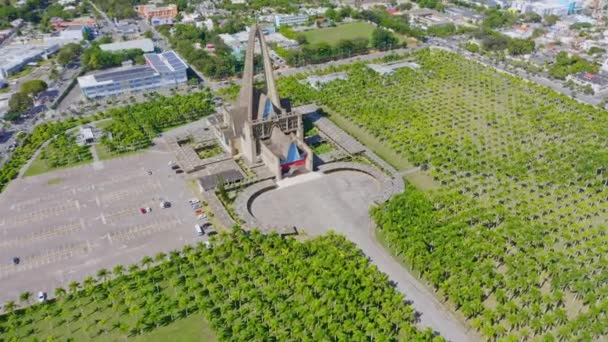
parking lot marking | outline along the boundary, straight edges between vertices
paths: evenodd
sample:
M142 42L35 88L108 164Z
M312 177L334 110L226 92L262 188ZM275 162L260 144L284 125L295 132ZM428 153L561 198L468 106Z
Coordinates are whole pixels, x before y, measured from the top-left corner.
M49 239L82 230L83 226L82 222L72 222L68 224L55 227L47 228L31 233L24 235L18 236L14 238L10 239L6 239L0 240L0 248L18 247L25 246L32 243L37 241Z
M0 280L12 274L32 270L39 267L61 261L72 257L79 254L86 254L89 250L87 244L74 244L50 250L46 250L38 254L24 257L19 265L7 264L0 265Z
M138 238L152 234L158 232L174 229L179 225L177 217L170 217L168 218L164 218L159 220L154 223L145 225L137 225L121 230L115 231L108 233L113 241L126 241Z
M103 213L101 213L101 219L103 224L107 224L106 222L105 215L104 217Z
M29 224L35 222L44 220L52 216L57 216L62 214L66 211L73 210L76 206L75 201L68 201L68 204L63 204L45 208L25 214L14 216L8 219L9 224L20 226L18 225Z

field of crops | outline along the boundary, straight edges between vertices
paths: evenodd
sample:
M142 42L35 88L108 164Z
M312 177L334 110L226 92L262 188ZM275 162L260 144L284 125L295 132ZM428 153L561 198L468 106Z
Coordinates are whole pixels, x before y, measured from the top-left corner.
M315 102L341 114L369 132L413 164L421 166L436 185L436 190L423 192L412 187L373 212L381 236L391 249L435 288L437 295L449 300L486 339L504 338L510 341L540 337L562 340L598 340L607 336L608 286L608 238L606 226L608 202L608 112L581 104L550 90L498 72L445 51L423 50L407 58L421 65L419 70L403 68L388 76L381 77L361 63L348 67L349 80L330 82L319 92L297 82L296 77L280 78L279 86L283 94L297 103Z

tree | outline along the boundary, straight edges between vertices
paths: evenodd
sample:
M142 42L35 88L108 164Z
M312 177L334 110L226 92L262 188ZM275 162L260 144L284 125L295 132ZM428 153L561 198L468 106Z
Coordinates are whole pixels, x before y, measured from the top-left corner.
M390 49L398 46L398 39L394 35L394 34L387 30L380 28L376 28L372 34L371 41L371 45L375 48L384 50L385 49Z
M48 87L47 83L41 80L31 80L23 83L21 87L20 92L21 92L27 95L34 96L47 89Z
M146 30L143 35L146 38L151 39L153 38L153 34L151 30Z
M78 44L74 43L68 43L59 50L57 57L57 62L61 65L66 65L73 60L79 57L82 51L82 47Z
M9 108L10 112L21 114L29 109L33 105L33 101L31 97L26 94L21 92L16 92L18 93L13 94L9 100Z
M17 306L15 302L13 301L7 301L4 305L4 309L5 313L13 313Z
M26 303L24 304L28 305L30 300L32 296L32 293L28 291L27 291L20 293L19 299L20 301Z
M544 24L547 26L552 26L556 24L559 19L559 17L555 15L548 15L544 17Z
M512 55L520 55L529 54L533 52L535 47L535 42L532 40L524 39L512 38L508 40L507 48L508 52Z
M606 52L606 49L599 47L593 46L588 49L587 54L592 55L598 54L602 54Z
M124 266L119 264L119 265L114 266L113 270L112 268L112 273L115 277L119 277L123 275L125 271L125 270Z

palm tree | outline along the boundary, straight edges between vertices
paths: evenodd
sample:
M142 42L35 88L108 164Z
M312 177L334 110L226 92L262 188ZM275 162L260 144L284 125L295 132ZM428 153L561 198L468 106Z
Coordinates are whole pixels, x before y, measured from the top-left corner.
M17 308L17 304L13 301L9 301L5 303L4 308L4 312L9 314L15 312L13 311Z
M164 262L167 256L165 253L161 252L155 255L157 256L154 257L154 261L158 263Z
M141 265L145 267L147 269L149 265L153 262L153 259L151 257L147 256L145 256L141 261Z
M119 264L120 265L116 265L112 270L112 275L113 273L115 277L119 277L123 275L125 270L124 266Z
M70 294L73 295L79 290L80 286L79 282L73 281L69 283L68 286Z
M101 280L103 284L104 283L107 278L110 272L107 269L103 268L99 270L98 269L96 276L97 274L97 278Z
M32 293L28 291L24 291L26 292L21 293L19 297L19 298L21 302L25 302L26 305L29 305L29 302L32 296Z

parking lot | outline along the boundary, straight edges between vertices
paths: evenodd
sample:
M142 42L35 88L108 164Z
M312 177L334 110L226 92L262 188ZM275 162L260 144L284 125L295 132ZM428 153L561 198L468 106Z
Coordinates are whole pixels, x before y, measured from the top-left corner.
M17 301L20 293L27 291L34 293L45 290L50 296L56 287L65 287L71 280L79 281L103 268L110 269L119 263L126 266L140 261L143 256L169 251L201 240L194 228L197 219L187 201L194 196L183 175L178 175L167 165L173 155L155 148L147 152L126 157L16 180L0 196L0 303L10 300ZM169 201L172 207L162 209L160 205L161 200ZM140 208L151 207L151 212L142 215ZM18 266L12 263L15 257L20 259Z

